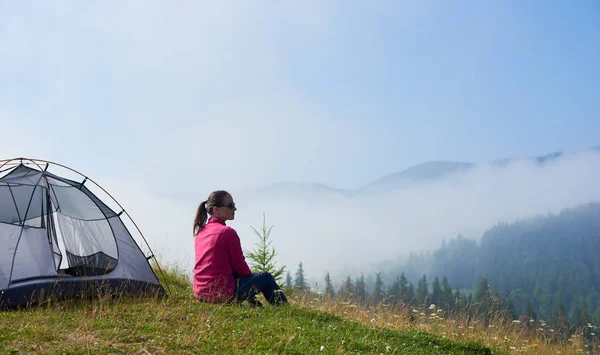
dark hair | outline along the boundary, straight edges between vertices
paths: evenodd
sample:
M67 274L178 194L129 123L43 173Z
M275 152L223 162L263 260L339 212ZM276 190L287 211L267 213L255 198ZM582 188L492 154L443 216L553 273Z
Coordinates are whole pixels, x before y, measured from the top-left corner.
M194 236L203 228L207 221L208 215L212 215L213 207L218 207L224 205L224 201L226 196L231 195L226 191L222 190L212 191L207 200L199 204L194 221L193 232Z

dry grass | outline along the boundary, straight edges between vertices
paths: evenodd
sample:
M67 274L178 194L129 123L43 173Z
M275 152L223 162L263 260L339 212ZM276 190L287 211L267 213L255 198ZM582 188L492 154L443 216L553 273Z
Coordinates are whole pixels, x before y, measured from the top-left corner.
M578 329L572 337L565 338L564 334L550 327L544 322L539 321L522 323L523 322L507 320L501 313L489 314L487 320L481 318L470 318L465 310L453 313L436 307L415 309L411 306L402 306L393 307L383 304L371 305L345 301L340 298L333 298L307 293L296 292L295 296L300 307L315 309L337 315L345 318L359 321L366 325L383 327L402 331L409 330L422 330L448 339L460 341L473 341L486 345L495 353L558 354L579 354L583 353L600 354L600 338L596 335L592 341L584 341L583 329ZM590 332L599 329L590 325Z
M184 274L171 270L166 274L172 294L168 298L100 297L62 302L47 302L40 306L18 311L0 312L0 354L25 353L123 353L131 354L204 353L292 353L297 354L322 353L447 354L494 353L561 354L600 353L598 337L594 343L584 341L581 331L568 339L561 339L562 333L542 323L519 323L504 319L501 313L491 314L487 320L470 318L465 311L453 313L438 308L416 309L412 307L360 304L297 290L287 292L291 306L256 309L238 305L215 305L198 302L192 295L191 286Z

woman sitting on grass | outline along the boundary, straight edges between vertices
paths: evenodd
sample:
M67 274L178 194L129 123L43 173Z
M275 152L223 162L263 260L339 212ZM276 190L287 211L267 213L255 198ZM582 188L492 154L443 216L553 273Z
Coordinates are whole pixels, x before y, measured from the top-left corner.
M231 302L236 300L241 302L247 300L251 306L263 306L254 298L260 291L270 304L280 304L287 303L287 299L277 284L273 276L267 272L252 273L245 260L238 235L235 230L225 225L225 221L234 219L236 208L232 197L228 192L219 190L211 193L206 201L202 202L198 208L194 222L195 248L195 260L193 290L196 297L202 301L211 302Z

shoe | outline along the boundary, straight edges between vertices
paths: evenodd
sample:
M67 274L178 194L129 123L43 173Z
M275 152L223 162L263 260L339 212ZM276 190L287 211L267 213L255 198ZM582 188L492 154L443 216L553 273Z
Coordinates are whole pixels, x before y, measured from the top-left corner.
M274 305L283 305L288 304L287 299L282 291L283 290L276 290L273 295L272 297L274 302L271 303Z
M263 305L260 301L253 299L249 299L248 302L250 307L253 308L259 308L263 307Z

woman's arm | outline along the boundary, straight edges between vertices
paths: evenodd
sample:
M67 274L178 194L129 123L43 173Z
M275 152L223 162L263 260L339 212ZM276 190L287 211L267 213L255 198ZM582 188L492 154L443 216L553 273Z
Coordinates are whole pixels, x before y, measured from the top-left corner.
M225 232L225 240L226 240L234 273L235 277L247 276L252 274L251 270L247 264L242 250L240 241L239 237L234 229L228 228Z

